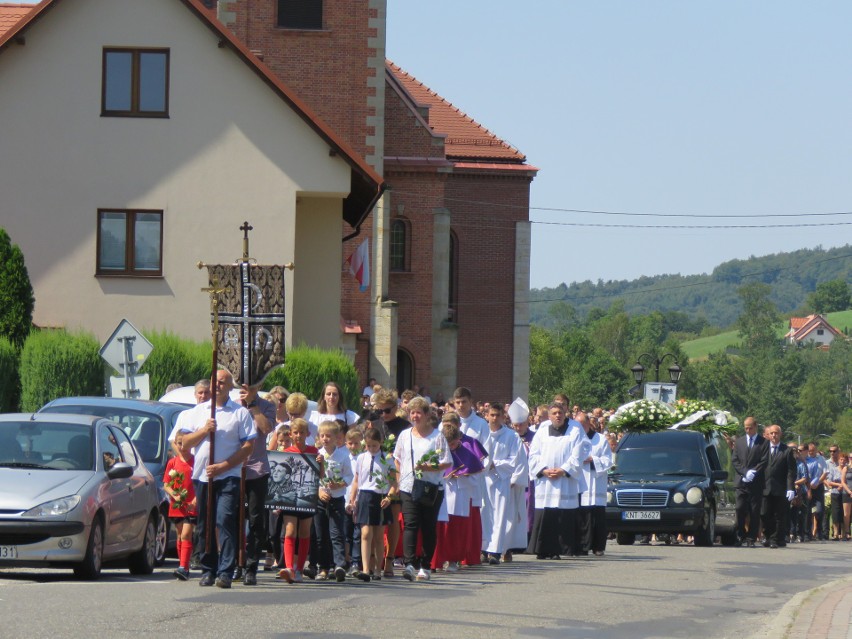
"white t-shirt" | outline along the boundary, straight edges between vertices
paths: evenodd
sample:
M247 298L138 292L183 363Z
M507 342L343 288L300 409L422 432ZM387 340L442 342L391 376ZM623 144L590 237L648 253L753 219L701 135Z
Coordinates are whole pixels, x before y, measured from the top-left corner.
M321 413L317 410L311 412L309 419L309 421L318 425L325 421L344 420L348 427L358 422L359 418L359 415L353 411L349 410L344 413L331 414L329 413Z
M452 457L446 440L440 429L436 428L426 437L417 437L412 434L413 426L403 431L398 438L394 453L394 459L399 462L399 491L411 493L415 476L413 467L426 454L431 451L438 451L439 464L452 464ZM443 470L435 471L422 471L422 479L434 484L443 485Z
M239 450L245 441L253 440L258 436L250 412L229 398L223 407L216 407L215 418L216 422L215 443L216 463L226 460ZM185 433L193 433L204 427L211 414L211 402L209 400L183 413L187 418L181 425L181 431ZM193 469L192 479L206 483L208 481L206 469L209 463L209 437L205 437L195 448L195 461ZM214 481L230 477L240 478L242 463L217 476Z

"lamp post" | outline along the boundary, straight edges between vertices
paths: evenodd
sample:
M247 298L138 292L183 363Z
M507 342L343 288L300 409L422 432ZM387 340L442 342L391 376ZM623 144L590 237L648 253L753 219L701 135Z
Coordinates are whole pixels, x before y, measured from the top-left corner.
M669 374L672 384L676 386L682 374L683 370L678 364L676 356L671 353L666 353L659 357L656 357L649 353L644 353L638 356L636 364L631 368L631 372L636 382L637 386L642 386L645 376L646 368L642 363L643 358L647 359L647 364L655 369L655 382L660 383L660 368L667 358L672 358L672 363L668 369Z

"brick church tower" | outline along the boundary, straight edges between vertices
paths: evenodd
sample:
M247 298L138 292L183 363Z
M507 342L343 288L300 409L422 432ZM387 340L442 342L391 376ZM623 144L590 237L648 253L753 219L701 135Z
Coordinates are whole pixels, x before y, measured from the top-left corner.
M401 390L416 384L427 389L432 398L448 397L456 385L470 385L478 398L507 401L518 395L527 397L529 370L529 334L528 311L530 231L528 218L529 188L537 169L527 164L524 156L394 64L385 61L386 0L218 0L210 0L211 11L386 180L390 189L357 229L343 223L341 266L341 344L353 357L364 382L370 377ZM372 278L370 290L364 293L342 264L366 238L370 241Z

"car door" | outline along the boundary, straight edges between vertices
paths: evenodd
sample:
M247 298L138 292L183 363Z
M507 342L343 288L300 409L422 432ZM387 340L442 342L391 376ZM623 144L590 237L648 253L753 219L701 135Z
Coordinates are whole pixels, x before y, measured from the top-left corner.
M110 479L106 473L113 465L121 460L121 453L114 432L105 422L98 424L98 452L97 467L103 478L103 484L101 499L105 514L104 547L105 557L121 552L122 547L126 544L129 534L129 527L133 510L132 500L131 479Z
M152 502L150 493L153 482L152 476L147 472L143 463L124 431L119 428L114 428L113 433L121 454L121 460L133 468L133 475L125 481L129 482L130 496L130 509L127 514L126 541L135 547L139 545L144 536Z

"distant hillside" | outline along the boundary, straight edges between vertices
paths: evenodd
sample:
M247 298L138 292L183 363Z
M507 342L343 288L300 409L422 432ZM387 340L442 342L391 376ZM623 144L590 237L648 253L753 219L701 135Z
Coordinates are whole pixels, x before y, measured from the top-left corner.
M563 302L573 308L580 320L593 308L607 309L615 300L622 300L628 314L646 314L656 311L680 311L693 318L705 318L711 326L730 327L742 311L736 289L743 284L758 281L772 285L772 299L782 314L790 313L800 307L818 283L836 279L852 280L852 246L825 250L818 248L725 262L716 267L711 274L684 276L678 274L641 277L635 280L585 282L531 290L531 323L550 328L555 322L551 307L557 302Z
M682 342L681 347L690 360L699 360L704 359L711 353L716 353L725 350L729 347L734 347L738 346L740 339L736 330L732 330L712 336ZM841 331L852 330L852 310L847 310L831 313L827 313L825 317L831 325ZM786 325L778 331L779 340L786 333L789 327Z

